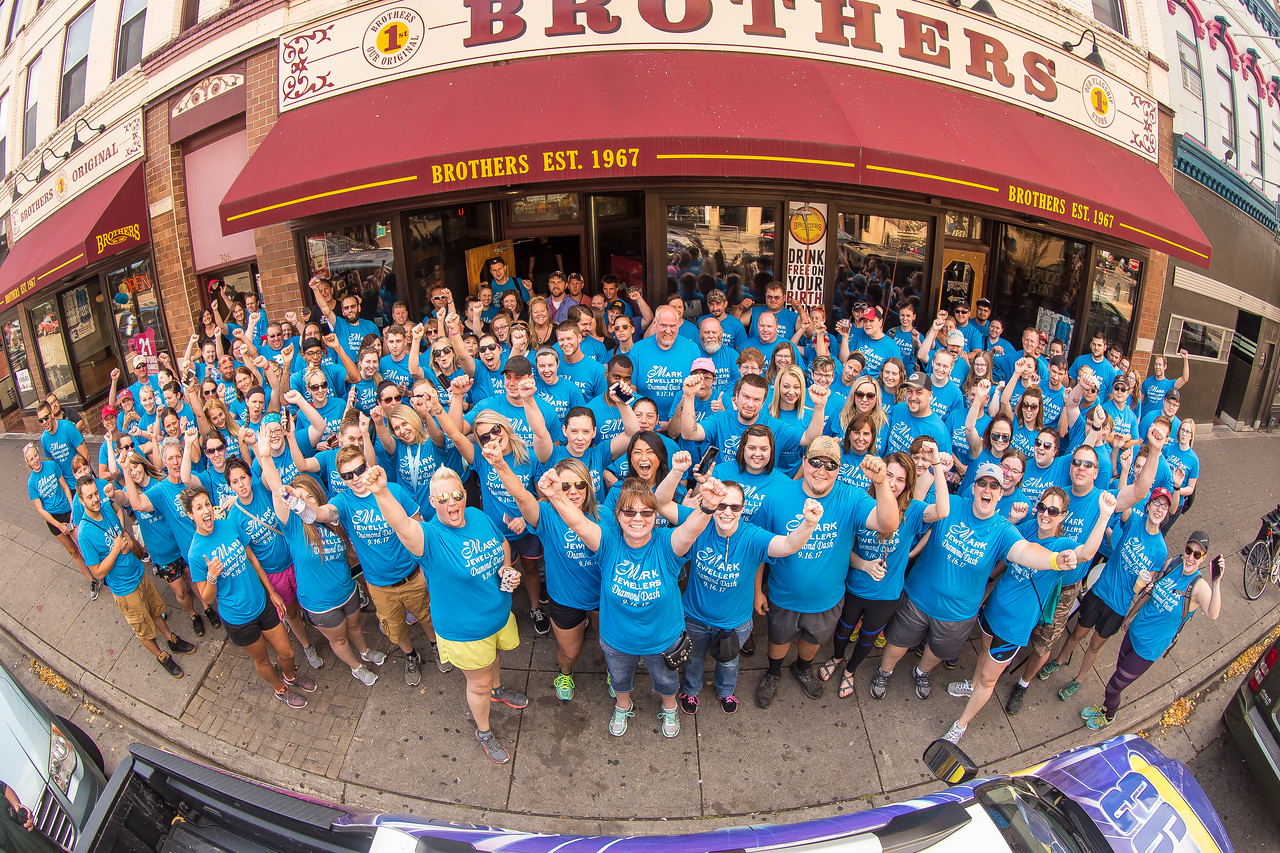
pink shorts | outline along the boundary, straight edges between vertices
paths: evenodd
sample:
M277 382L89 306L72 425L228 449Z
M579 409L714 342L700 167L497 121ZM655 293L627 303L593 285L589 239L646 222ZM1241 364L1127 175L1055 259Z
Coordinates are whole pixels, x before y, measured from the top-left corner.
M291 607L297 604L297 590L294 566L290 566L279 573L268 573L267 577L272 587L282 598L286 607Z

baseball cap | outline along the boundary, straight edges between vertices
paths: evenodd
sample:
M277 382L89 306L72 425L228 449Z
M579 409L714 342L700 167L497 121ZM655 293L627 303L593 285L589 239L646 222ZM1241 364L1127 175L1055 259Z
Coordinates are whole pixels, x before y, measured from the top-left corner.
M839 443L834 437L822 435L814 439L807 449L806 458L824 457L837 462L842 461L842 455Z
M990 300L985 297L981 297L976 301L975 306L978 307L984 307L991 308L992 304Z
M903 383L903 388L927 389L929 382L928 378L922 373L917 371L910 374Z
M1180 392L1176 389L1170 389L1166 394L1164 399L1169 400L1176 402L1180 402Z
M117 402L120 402L127 398L131 401L134 401L134 396L131 390L126 388L121 390L117 395Z
M624 313L626 312L626 305L621 299L616 299L606 303L605 308L606 312L611 310Z
M717 288L718 289L712 289L706 296L708 302L727 302L727 296L723 291Z
M1157 499L1163 498L1169 507L1172 507L1174 502L1172 494L1167 488L1161 487L1156 487L1152 492L1148 502L1149 503Z
M1210 543L1208 534L1202 530L1195 530L1188 538L1187 545L1194 543L1200 546L1207 553Z
M1002 472L1001 467L993 462L985 462L978 465L974 478L974 482L984 478L992 478L999 484L1003 484Z
M131 365L136 368L140 365L145 365L147 362L146 356L137 353L131 361Z
M883 317L883 311L881 308L874 306L868 306L860 315L862 319L879 319Z
M517 355L509 358L503 368L503 373L510 373L519 376L525 376L532 375L533 370L530 362L526 357Z
M103 419L110 417L114 417L118 415L118 411L108 403L101 408L101 415Z
M947 336L946 343L949 345L954 344L963 345L965 342L965 338L962 332L952 330Z
M704 371L714 375L716 371L714 363L710 358L700 357L693 360L690 368L690 372Z

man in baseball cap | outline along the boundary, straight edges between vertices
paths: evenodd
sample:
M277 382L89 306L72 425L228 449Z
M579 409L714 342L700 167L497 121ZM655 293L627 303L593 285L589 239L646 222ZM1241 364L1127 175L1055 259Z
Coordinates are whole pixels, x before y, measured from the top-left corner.
M503 386L504 393L491 395L477 402L465 416L466 424L465 431L470 432L476 415L483 410L493 410L505 416L511 421L513 432L525 441L530 448L534 448L535 424L540 428L544 426L554 442L564 442L562 423L553 406L538 395L537 384L533 377L533 366L525 356L509 356L502 370Z
M950 453L952 449L951 432L944 422L932 411L931 404L932 395L930 378L923 373L917 371L910 374L903 384L903 401L893 406L889 413L889 421L887 427L889 431L888 452L909 452L911 444L918 436L927 435L934 438L939 452Z

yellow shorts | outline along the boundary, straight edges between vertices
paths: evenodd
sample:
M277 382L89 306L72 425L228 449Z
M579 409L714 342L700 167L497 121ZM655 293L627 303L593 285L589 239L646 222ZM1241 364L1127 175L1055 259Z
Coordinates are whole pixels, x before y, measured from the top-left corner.
M520 640L514 614L509 614L509 619L500 631L489 637L477 641L463 642L446 640L443 636L438 636L438 654L441 661L453 663L458 668L464 670L477 670L486 668L496 660L498 651L508 651L517 647Z
M144 575L134 591L124 596L115 596L115 601L136 636L142 641L153 640L157 635L155 619L160 618L165 611L164 603L151 580Z

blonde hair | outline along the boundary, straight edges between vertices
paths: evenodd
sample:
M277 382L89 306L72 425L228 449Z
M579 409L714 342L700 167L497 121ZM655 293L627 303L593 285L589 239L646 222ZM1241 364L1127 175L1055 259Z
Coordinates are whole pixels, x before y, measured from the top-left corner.
M515 433L511 421L505 416L498 412L486 409L477 413L473 423L473 431L478 437L480 424L497 425L506 433L511 451L517 465L523 466L529 463L530 457L528 445L525 440Z
M860 386L868 385L876 392L876 403L871 412L867 413L873 420L876 426L876 434L880 435L888 420L883 407L880 384L877 380L869 375L865 375L857 377L852 384L848 397L840 413L841 432L847 431L849 424L858 413L856 406L856 393Z
M434 485L439 481L449 480L457 483L460 488L464 487L461 476L453 469L447 466L441 466L433 473L429 481L429 488Z
M411 406L401 403L392 408L388 416L388 421L392 418L399 418L407 423L414 434L414 445L427 440L428 436L420 416Z
M1191 430L1191 436L1189 442L1189 448L1194 447L1196 436L1196 423L1192 418L1187 418L1182 420L1179 426L1179 432L1183 427L1190 426ZM1174 436L1174 440L1176 441L1177 436Z
M569 457L555 463L554 470L561 475L566 473L578 478L587 484L581 509L584 516L593 520L598 520L599 514L592 477L585 464L575 458Z
M797 417L803 419L807 410L806 403L806 383L803 372L798 365L793 364L780 367L773 383L773 394L769 406L769 413L774 417L779 417L782 411L781 382L784 377L791 377L799 381L800 387L800 395L797 405Z

